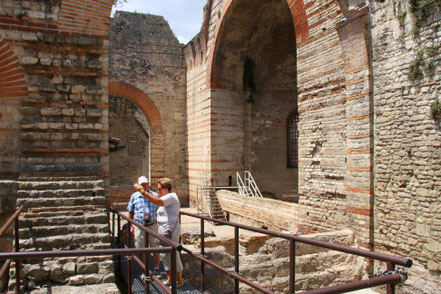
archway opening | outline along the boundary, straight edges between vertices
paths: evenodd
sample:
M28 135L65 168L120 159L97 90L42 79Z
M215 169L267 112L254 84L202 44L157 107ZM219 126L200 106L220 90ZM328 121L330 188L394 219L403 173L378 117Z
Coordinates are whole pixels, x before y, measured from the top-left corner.
M109 95L109 141L114 143L109 145L110 157L110 189L113 203L118 203L127 202L131 191L133 189L132 185L140 175L146 176L150 179L151 163L151 144L150 140L151 136L151 128L144 113L136 104L129 100L115 95Z
M256 1L252 0L238 0L232 2L227 11L217 37L212 69L213 107L213 114L223 114L216 117L217 127L213 129L213 144L215 157L213 163L218 171L226 168L225 163L219 164L223 159L228 161L230 170L249 170L264 194L273 195L278 199L289 201L297 200L298 182L298 167L294 168L288 164L289 158L287 126L290 115L297 110L297 68L296 39L293 19L289 8L285 0Z

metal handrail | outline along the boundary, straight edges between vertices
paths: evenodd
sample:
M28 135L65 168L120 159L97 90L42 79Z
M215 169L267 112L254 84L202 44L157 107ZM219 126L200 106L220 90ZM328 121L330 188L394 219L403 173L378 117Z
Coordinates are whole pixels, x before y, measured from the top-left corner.
M24 208L26 204L26 202L21 205L2 227L0 230L0 236L2 236L10 226L14 223L14 235L15 243L14 250L15 252L19 252L19 246L20 248L19 239L19 226L18 217ZM20 273L21 261L17 260L15 265L16 269L16 275L17 293L20 293ZM11 259L7 259L3 265L0 271L0 280L4 276L8 269L11 262Z
M109 210L113 213L118 215L118 233L120 230L120 218L122 218L129 223L128 232L128 243L130 246L130 237L131 225L134 225L146 233L145 242L145 247L148 247L148 235L150 234L161 241L168 245L172 249L171 252L171 293L176 294L177 292L177 276L176 257L177 251L181 251L183 249L182 245L175 242L142 225L131 219L125 215L120 211L110 206L109 205ZM149 268L148 265L149 260L148 259L148 254L143 256L144 261L142 261L136 257L132 257L145 271L147 273ZM164 285L162 281L152 274L151 276L153 279L163 290L168 291L170 290ZM128 282L129 294L131 291L130 264L128 267L129 272ZM114 238L114 232L115 224L113 220L112 229L112 235ZM119 266L121 262L119 257L118 262ZM148 288L148 284L146 282L146 288ZM159 247L162 248L169 248L167 247Z
M411 259L403 258L351 247L324 242L293 235L270 230L262 229L242 224L216 219L206 217L188 212L181 211L181 215L184 215L201 219L201 255L204 255L204 221L216 222L220 224L232 226L235 228L235 272L239 273L239 229L243 229L290 240L290 288L289 293L295 293L295 242L299 242L311 245L338 251L387 262L387 270L393 274L383 277L379 277L355 282L304 292L309 294L330 293L339 293L367 288L379 285L388 285L387 290L388 294L394 293L395 289L395 284L406 279L401 273L393 273L396 264L407 267L411 267L413 263ZM227 274L236 279L235 293L238 293L238 277L230 273ZM266 293L272 293L265 289L263 290L259 288L254 288ZM204 286L204 275L202 275L202 285ZM247 284L254 287L255 286L248 283ZM182 249L188 252L186 248ZM220 270L219 266L215 267ZM222 272L227 273L224 269ZM198 257L202 262L202 258ZM206 290L203 288L202 291Z
M0 231L0 235L1 237L4 233L10 226L22 211L24 208L25 204L24 204L20 206L15 212L7 221L1 228Z

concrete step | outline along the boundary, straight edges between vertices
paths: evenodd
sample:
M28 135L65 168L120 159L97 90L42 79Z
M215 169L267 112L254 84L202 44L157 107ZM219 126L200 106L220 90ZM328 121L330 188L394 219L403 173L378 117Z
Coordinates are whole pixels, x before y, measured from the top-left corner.
M45 190L17 190L17 198L57 198L61 197L68 198L76 197L91 196L105 196L105 189L101 188L94 189L67 189Z
M63 207L65 206L57 207L28 207L25 212L20 215L24 216L29 215L33 215L37 216L39 214L46 217L48 216L71 215L80 215L90 212L104 212L107 210L104 208L98 207L90 205L81 205L79 206L73 206Z
M19 206L25 203L27 207L40 207L42 206L47 207L74 206L89 205L100 206L104 207L106 202L106 197L102 196L87 197L83 196L84 197L68 198L63 197L61 198L25 198L17 199L17 205Z
M100 211L91 212L75 211L63 211L60 213L51 213L49 214L45 212L35 213L27 213L23 215L20 219L20 226L26 228L31 226L35 228L36 227L59 226L87 224L108 224L108 218L104 210Z
M72 234L80 234L84 233L91 234L102 232L108 232L108 223L103 224L99 224L91 223L93 224L71 225L62 225L38 227L24 228L20 229L20 238L26 239L29 238L35 238L51 236L64 236Z
M106 232L99 233L95 233L91 234L87 233L73 233L66 235L33 238L20 240L20 248L21 248L27 251L32 249L40 251L65 250L90 249L101 244L101 246L110 246L110 235Z
M18 185L20 190L47 190L70 189L98 189L103 187L103 181L101 180L80 178L68 179L40 178L31 178L27 180L19 180Z

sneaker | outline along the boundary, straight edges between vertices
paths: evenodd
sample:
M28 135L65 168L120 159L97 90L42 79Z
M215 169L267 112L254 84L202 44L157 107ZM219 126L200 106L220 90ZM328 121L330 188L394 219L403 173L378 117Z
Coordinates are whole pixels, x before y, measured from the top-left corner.
M154 276L158 278L158 279L162 279L162 277L161 273L159 269L155 268L152 272L152 276Z

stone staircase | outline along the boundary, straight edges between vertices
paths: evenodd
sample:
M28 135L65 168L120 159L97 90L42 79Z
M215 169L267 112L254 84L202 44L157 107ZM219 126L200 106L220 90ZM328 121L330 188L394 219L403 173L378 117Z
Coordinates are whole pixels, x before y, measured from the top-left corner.
M76 177L74 178L28 178L19 180L17 195L17 205L19 206L25 203L25 208L19 219L20 231L20 251L46 251L103 249L110 248L110 239L106 206L106 196L102 181L93 177ZM75 286L108 283L113 283L114 279L112 256L98 256L96 257L68 257L62 258L26 261L23 264L21 275L24 280L22 286L29 290L56 284ZM10 272L11 276L9 287L10 291L15 289L15 267L11 266Z

